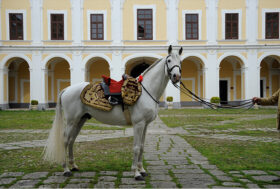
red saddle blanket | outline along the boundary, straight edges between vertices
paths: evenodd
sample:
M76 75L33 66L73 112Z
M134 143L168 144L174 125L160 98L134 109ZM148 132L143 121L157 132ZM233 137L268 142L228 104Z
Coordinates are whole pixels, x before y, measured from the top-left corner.
M109 77L102 75L102 77L104 81L109 87L110 94L111 93L121 93L121 88L124 82L124 80L123 79L119 81L116 81L112 79Z

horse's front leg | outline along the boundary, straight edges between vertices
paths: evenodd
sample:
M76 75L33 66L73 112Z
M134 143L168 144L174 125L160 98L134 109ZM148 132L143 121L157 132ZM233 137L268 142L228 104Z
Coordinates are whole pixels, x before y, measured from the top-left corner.
M134 178L137 180L144 180L144 178L141 174L139 168L140 167L142 166L142 161L140 166L139 163L138 165L139 159L141 148L141 143L145 128L145 123L143 122L139 122L133 126L134 132L134 143L133 152L134 154L133 158L132 169L134 172L135 173Z
M147 129L147 125L145 125L144 132L141 138L141 142L140 151L138 162L138 168L140 172L140 174L144 177L148 176L148 173L147 175L146 171L143 166L143 154L144 150L145 140Z

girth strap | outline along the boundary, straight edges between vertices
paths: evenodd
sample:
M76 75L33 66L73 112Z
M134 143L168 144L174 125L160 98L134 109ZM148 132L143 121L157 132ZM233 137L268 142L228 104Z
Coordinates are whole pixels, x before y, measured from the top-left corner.
M127 125L132 125L131 116L127 105L124 105L124 112L123 110L126 121Z

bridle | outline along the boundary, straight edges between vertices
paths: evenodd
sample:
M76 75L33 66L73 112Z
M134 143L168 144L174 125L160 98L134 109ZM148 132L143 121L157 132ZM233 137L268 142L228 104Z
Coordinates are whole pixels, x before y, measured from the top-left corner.
M172 78L171 73L174 68L178 67L179 69L180 75L181 73L181 67L179 65L175 65L170 68L169 67L168 62L168 58L172 55L168 55L166 58L165 65L167 67L167 71L169 78L172 82L174 84L175 84L172 80ZM180 60L180 64L181 66L181 62Z
M167 67L167 71L169 78L172 82L174 86L175 84L172 80L172 76L171 73L174 68L178 67L179 69L180 75L181 73L181 67L179 65L175 65L170 68L169 69L168 62L168 58L172 55L168 55L165 60L165 66ZM161 103L153 97L143 85L141 81L140 83L143 88L147 93L153 100L154 101L158 104ZM180 60L180 64L181 66L181 62Z

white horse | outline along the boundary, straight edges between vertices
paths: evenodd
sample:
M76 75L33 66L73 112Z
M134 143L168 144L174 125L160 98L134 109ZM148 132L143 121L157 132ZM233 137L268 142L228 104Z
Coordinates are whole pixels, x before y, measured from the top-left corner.
M70 176L72 175L71 171L77 171L79 170L78 166L74 163L73 150L73 145L77 136L85 122L92 117L101 122L113 125L125 125L127 124L121 105L114 106L112 110L108 112L91 107L82 103L80 95L85 86L89 85L88 81L77 85L70 86L62 91L59 96L56 107L56 112L55 119L46 144L44 152L44 159L50 161L50 162L61 163L64 169L64 176ZM132 169L135 173L135 180L143 180L146 175L147 175L142 163L145 137L148 124L152 122L156 117L158 113L158 100L162 95L170 78L173 83L177 83L181 78L181 63L180 56L183 49L181 48L178 53L172 52L172 46L169 46L168 53L169 55L153 64L142 74L143 76L142 86L144 86L141 95L136 103L128 108L131 116L131 121L133 125L134 135L134 145L133 150L134 156L133 158ZM69 164L72 169L70 170L67 165L67 148L69 155Z

